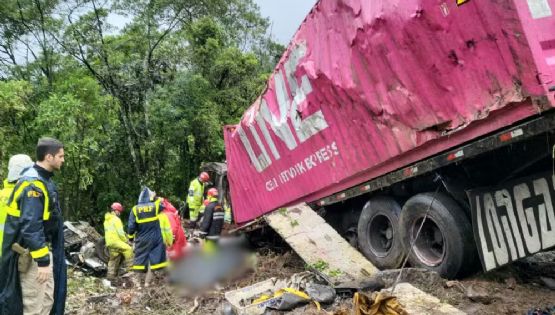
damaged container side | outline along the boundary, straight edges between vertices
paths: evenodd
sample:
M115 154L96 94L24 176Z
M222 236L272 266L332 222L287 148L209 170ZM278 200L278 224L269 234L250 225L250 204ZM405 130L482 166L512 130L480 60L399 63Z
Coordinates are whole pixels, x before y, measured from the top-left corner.
M554 0L503 1L449 1L441 2L426 0L370 1L320 0L304 21L268 82L267 91L246 111L239 125L225 127L224 133L234 214L236 222L245 222L280 207L302 201L309 202L402 167L555 106L549 83L553 76L553 65L549 64L551 49L546 49L555 29L555 18L548 14L546 7L555 8ZM531 14L533 9L543 12L534 19ZM540 1L543 9L534 7Z

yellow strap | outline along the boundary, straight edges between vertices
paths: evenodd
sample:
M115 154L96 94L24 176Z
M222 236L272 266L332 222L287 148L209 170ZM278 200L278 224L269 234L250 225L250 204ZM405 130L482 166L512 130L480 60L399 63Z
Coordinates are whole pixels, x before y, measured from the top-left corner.
M7 215L5 211L4 213L2 210L3 209L1 205L0 206L0 259L2 256L3 240L4 236L4 232Z
M155 205L156 215L160 214L159 213L161 201L161 199L157 199L154 203Z
M147 268L143 265L135 265L131 267L133 268L131 269L136 270L144 270Z
M150 268L152 270L154 270L162 268L167 267L169 266L169 262L165 261L167 262L164 262L159 264L151 265Z
M46 246L38 250L32 251L30 253L32 258L34 259L41 258L49 254L48 246L47 248Z
M45 196L44 200L45 200L43 216L43 220L45 221L49 220L50 216L49 207L49 198L48 191L44 185L41 181L36 180L32 182L35 186L42 190Z

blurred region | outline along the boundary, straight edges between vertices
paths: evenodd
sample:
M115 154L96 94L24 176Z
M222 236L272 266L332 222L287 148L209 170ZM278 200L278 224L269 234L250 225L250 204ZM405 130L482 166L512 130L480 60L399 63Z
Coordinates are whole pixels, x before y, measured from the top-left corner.
M184 290L185 294L191 292L197 295L205 291L217 288L224 282L232 280L241 277L248 271L254 269L256 262L255 254L248 249L250 243L244 236L222 238L218 244L213 244L194 239L189 243L191 243L183 258L174 262L169 272L169 282L173 285Z

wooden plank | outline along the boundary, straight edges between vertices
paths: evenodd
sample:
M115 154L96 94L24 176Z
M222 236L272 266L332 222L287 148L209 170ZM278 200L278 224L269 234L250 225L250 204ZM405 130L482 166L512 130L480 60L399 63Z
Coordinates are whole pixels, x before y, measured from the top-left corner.
M378 271L362 254L355 249L344 239L321 217L309 207L305 203L276 211L266 216L267 222L299 255L308 265L319 266L325 274L332 276L332 281L342 282L347 281L354 281L366 278Z

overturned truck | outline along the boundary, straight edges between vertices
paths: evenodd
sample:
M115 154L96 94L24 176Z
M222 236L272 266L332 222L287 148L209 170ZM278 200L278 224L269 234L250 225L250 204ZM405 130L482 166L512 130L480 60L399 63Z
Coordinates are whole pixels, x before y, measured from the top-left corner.
M224 132L231 196L235 221L247 222L281 207L307 201L379 268L397 268L407 252L412 265L434 270L446 277L455 277L468 271L479 259L486 271L555 246L555 134L555 0L451 0L443 1L421 0L372 1L320 0L306 17L268 81L266 90L244 114L239 124L225 127Z

